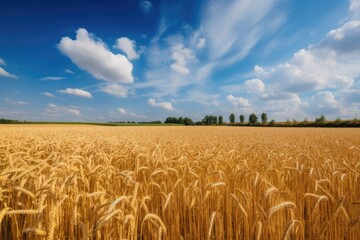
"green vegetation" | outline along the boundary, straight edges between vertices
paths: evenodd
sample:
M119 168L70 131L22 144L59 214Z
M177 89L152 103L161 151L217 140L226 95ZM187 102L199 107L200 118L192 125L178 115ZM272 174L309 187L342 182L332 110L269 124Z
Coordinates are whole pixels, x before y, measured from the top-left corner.
M244 124L245 118L245 116L244 115L240 115L239 117L241 125L242 124Z
M258 118L256 114L252 113L249 117L249 123L252 125L256 125L258 122Z
M231 113L229 117L230 123L233 124L235 123L235 114L233 113Z
M191 118L184 117L186 118L181 117L177 118L175 117L167 117L164 123L167 124L173 124L190 125L195 125L195 123L193 122Z
M267 122L267 115L264 111L261 115L261 121L262 125L265 125Z
M273 120L267 123L268 117L265 112L261 114L261 125L258 121L258 116L254 113L250 114L248 123L245 123L245 115L239 115L240 122L235 122L235 115L233 112L229 117L230 123L224 123L223 116L206 115L202 120L194 123L191 118L183 117L175 118L177 117L168 117L163 124L161 121L136 122L132 121L112 122L66 122L24 121L0 118L0 124L64 124L87 125L114 126L154 126L193 125L216 125L239 126L250 126L273 127L330 127L334 128L341 127L360 127L360 120L355 118L351 120L343 120L339 118L333 121L328 121L324 115L322 115L314 121L310 121L306 118L302 121L292 120L288 119L284 122L276 122Z
M224 124L223 120L223 116L219 116L219 125L223 125Z

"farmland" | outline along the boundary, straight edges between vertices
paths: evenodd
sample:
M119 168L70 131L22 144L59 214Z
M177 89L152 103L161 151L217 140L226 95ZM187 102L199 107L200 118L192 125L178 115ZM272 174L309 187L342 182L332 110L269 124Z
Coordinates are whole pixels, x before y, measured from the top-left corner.
M360 129L353 129L214 127L190 127L178 126L156 127L125 127L54 125L0 125L0 239L310 239L356 239L360 234Z

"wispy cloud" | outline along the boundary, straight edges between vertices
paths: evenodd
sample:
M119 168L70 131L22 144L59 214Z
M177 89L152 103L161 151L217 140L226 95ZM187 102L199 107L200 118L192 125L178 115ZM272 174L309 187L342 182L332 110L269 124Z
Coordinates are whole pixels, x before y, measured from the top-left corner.
M4 59L0 58L0 65L6 65L6 63Z
M144 0L140 2L140 8L146 13L152 12L150 11L153 9L153 5L150 1L146 0Z
M128 88L119 84L108 84L108 85L100 87L100 91L101 91L107 94L117 97L122 98L127 97L128 92Z
M74 72L73 71L69 69L65 69L64 72L68 74L74 74Z
M138 114L131 112L128 111L123 108L119 107L117 110L118 113L125 116L129 116L139 118L145 118L145 116L143 115Z
M51 93L47 92L46 92L41 93L45 96L50 97L55 97L55 95Z
M236 0L234 1L210 1L205 9L205 13L203 17L200 31L204 34L208 47L210 61L216 61L222 65L231 64L245 58L261 39L276 32L279 27L285 22L285 15L282 11L278 10L278 6L276 0L260 0L255 3L251 0Z
M82 115L80 111L77 109L71 107L61 106L50 103L46 107L44 115L48 116L55 117L66 115L80 116Z
M17 78L17 76L16 76L12 74L11 74L1 67L0 68L0 78L1 76L6 77L13 78Z
M89 92L85 91L81 89L78 89L68 88L64 90L59 90L59 94L60 93L76 96L84 98L92 98L92 94Z
M47 81L57 81L65 79L65 77L53 76L50 76L46 77L40 78L40 80Z
M7 98L6 98L3 100L9 104L16 105L28 105L29 103L30 102L21 101L17 101Z

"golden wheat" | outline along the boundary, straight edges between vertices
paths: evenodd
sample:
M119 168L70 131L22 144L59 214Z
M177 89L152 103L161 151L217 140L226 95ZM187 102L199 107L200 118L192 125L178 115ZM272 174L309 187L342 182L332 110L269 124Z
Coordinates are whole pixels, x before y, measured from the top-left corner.
M360 129L313 129L225 127L116 127L57 125L0 125L0 239L135 239L290 239L357 239L360 234Z

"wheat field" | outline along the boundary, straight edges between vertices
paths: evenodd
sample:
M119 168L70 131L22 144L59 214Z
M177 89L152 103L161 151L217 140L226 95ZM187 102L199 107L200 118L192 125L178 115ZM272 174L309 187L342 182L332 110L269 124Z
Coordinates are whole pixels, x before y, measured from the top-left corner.
M360 165L360 129L322 129L214 127L119 127L55 125L0 125L0 239L234 239L360 239L360 187L359 183Z

